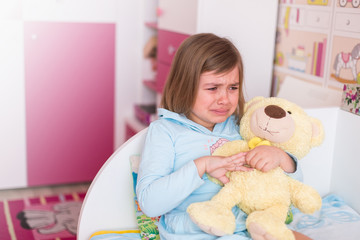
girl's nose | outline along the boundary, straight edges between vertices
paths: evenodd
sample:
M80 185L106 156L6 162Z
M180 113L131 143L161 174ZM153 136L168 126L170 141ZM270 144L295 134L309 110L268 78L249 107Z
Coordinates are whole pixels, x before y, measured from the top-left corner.
M217 103L218 101L218 104L227 104L229 101L229 95L227 91L223 91L219 93L218 99Z

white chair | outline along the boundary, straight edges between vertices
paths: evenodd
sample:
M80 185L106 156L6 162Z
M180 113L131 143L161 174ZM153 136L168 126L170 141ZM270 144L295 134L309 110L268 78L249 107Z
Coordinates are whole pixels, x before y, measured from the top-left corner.
M77 240L87 240L94 233L98 231L107 230L115 231L122 230L138 229L135 215L133 183L130 165L130 156L141 153L145 138L147 129L144 129L126 142L117 150L113 154L105 163L99 171L90 186L87 193L82 206L79 218L77 236Z

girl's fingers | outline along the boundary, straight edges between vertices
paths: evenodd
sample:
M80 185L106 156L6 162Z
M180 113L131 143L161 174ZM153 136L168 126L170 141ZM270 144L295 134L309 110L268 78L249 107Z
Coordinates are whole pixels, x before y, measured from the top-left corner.
M254 170L252 169L254 168L247 167L243 165L242 166L238 166L236 169L236 171L246 171L246 172Z
M224 174L224 176L218 178L218 180L222 182L224 184L228 183L229 181L228 176L227 178Z
M240 153L230 156L228 159L229 162L239 163L240 162L245 162L246 152L240 152Z
M233 155L230 157L234 159L235 158L243 157L247 155L247 152L239 152L239 153Z

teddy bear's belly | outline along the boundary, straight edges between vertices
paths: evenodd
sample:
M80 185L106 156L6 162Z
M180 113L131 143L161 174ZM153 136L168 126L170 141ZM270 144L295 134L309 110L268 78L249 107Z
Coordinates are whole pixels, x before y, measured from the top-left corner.
M286 176L281 168L277 168L267 173L255 170L248 172L235 172L231 173L231 182L236 183L236 187L241 193L241 200L239 203L239 207L243 209L247 214L255 210L262 210L267 208L278 204L285 205L290 205L290 193L288 181L289 176Z

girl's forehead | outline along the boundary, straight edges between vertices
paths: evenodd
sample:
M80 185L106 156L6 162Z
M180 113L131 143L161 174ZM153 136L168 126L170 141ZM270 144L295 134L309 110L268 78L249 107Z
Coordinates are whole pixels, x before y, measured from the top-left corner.
M215 71L205 72L200 75L200 84L216 83L220 84L224 83L225 84L235 84L239 83L239 73L236 67L234 69L228 72L224 73L216 73Z

